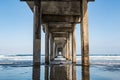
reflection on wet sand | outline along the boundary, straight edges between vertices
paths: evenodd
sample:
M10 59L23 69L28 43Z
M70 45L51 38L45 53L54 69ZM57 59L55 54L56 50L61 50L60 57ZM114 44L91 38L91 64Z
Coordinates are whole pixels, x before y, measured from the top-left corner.
M45 65L45 80L49 80L49 65Z
M80 80L80 78L78 79L76 78L76 74L81 76L80 73L76 73L76 65L45 65L45 67L44 71L45 71L44 75L44 79L41 80ZM82 80L89 80L89 67L87 66L82 66ZM33 80L40 80L40 66L34 66L33 69Z
M90 80L89 67L90 66L82 66L82 80Z
M72 80L76 80L76 65L73 64L72 67Z
M70 65L51 65L50 70L50 80L72 80L70 78L70 74L68 73L72 73L70 71Z
M33 75L32 73L33 77L32 75L33 80L40 80L40 66L33 66Z

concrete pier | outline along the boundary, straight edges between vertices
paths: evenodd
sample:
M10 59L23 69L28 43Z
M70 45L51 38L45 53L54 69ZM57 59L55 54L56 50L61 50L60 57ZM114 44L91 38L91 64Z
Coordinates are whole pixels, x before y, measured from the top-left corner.
M52 61L54 56L53 55L53 38L51 33L50 40L50 60Z
M72 39L72 62L75 63L76 63L76 29L74 25L73 26Z
M62 54L65 58L73 63L76 63L76 36L80 36L77 34L76 33L76 24L81 24L80 28L81 30L81 34L80 32L81 38L81 52L78 52L82 54L82 65L90 66L89 65L89 48L88 29L88 2L93 1L95 0L20 0L22 1L26 1L26 2L34 14L34 21L33 46L33 64L40 64L41 44L41 25L43 30L43 31L45 34L45 63L48 64L56 58L54 57L57 57L59 53L63 53ZM49 60L49 56L50 54L50 58Z
M85 66L89 65L89 47L88 34L88 7L87 3L88 5L88 0L81 0L81 46L82 50L81 48L82 53L81 51L82 55L82 65L87 65Z
M34 4L33 9L34 7L34 24L33 28L34 26L33 37L33 64L35 65L39 65L40 64L40 60L41 48L41 11L40 2L39 1L35 1Z
M49 33L48 26L46 26L45 29L45 63L49 64Z

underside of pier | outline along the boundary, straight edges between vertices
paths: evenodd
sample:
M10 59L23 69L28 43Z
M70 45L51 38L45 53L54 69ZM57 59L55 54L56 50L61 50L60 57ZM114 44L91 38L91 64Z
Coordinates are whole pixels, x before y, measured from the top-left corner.
M53 61L54 61L57 56L63 56L67 61L71 61L72 63L76 63L76 27L75 29L76 24L81 24L80 27L81 33L79 34L77 34L77 36L80 36L81 34L81 38L80 42L81 42L82 65L89 65L89 49L88 30L88 3L93 1L95 0L20 0L22 1L26 1L26 2L30 8L34 15L34 22L33 45L33 61L34 65L39 64L40 64L41 45L41 30L42 28L45 34L45 63L48 64Z

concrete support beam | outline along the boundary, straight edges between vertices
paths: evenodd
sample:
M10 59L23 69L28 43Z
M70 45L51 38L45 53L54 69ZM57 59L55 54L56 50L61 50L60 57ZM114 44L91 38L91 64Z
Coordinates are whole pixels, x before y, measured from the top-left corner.
M54 40L54 54L55 56L53 57L56 57L56 45Z
M82 51L81 49L82 53L81 51L82 55L82 65L84 65L88 66L89 64L89 47L88 34L88 6L87 8L88 4L87 0L81 0L81 6L82 4L81 9L82 14L81 23L81 45Z
M68 39L68 60L70 60L70 41Z
M68 61L69 59L69 40L67 35L67 39L66 48L66 55Z
M63 52L65 59L66 57L66 42L63 47Z
M68 60L71 60L71 53L70 50L71 52L70 48L71 50L70 46L71 48L70 41L70 32L68 35Z
M67 42L66 40L65 47L65 56L66 60L68 59L67 56L68 58L67 54L68 50L67 52Z
M66 28L68 27L64 28L53 28L55 29L51 28L50 31L51 32L72 32L72 28L70 27Z
M57 45L55 43L55 52L57 58Z
M51 35L54 37L66 37L68 35L64 33L65 34L59 33L55 33Z
M55 41L53 41L53 60L55 57Z
M72 33L70 33L69 37L70 35L70 60L72 60Z
M62 52L63 57L65 57L64 49L64 45L63 47Z
M56 54L58 57L58 45L56 45Z
M41 57L40 59L41 49L41 11L40 13L41 10L40 3L35 1L34 8L34 23L33 36L33 65L39 65L40 63L40 61Z
M72 62L75 63L76 63L76 28L77 27L73 26L72 39Z
M80 1L78 0L40 0L43 1L57 1L55 2L60 1L67 2L71 2L74 1L72 2L76 1ZM22 1L35 1L33 0L19 0ZM90 1L96 1L94 0L88 0L88 1L92 2Z
M53 38L51 33L50 40L50 59L52 62L53 58Z
M46 26L45 29L45 63L48 64L49 64L49 33L48 26Z
M50 15L42 15L43 21L42 19L43 23L51 23L55 22L53 23L58 22L63 22L66 23L64 22L69 23L80 23L80 20L79 15L75 16L71 16L67 15L69 16L65 15L66 16L62 15L52 15L48 14Z

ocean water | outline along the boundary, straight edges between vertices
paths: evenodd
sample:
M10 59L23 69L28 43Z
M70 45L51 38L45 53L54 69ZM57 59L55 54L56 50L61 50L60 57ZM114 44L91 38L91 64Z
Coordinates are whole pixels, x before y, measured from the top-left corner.
M75 65L70 64L62 65L64 64L56 65L45 65L44 62L44 56L41 56L41 65L36 67L37 66L32 66L32 55L30 54L26 54L22 55L16 54L18 55L0 55L0 80L120 80L120 56L119 54L109 55L102 54L98 55L99 54L90 55L90 65L89 67L81 66L81 56L77 56L77 64Z

